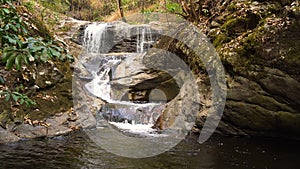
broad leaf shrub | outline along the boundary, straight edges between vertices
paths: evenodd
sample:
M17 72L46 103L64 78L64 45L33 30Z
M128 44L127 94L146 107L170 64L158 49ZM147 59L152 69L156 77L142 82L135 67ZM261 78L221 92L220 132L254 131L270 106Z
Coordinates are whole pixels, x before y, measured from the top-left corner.
M31 62L45 62L49 59L67 60L72 61L73 59L72 55L67 54L66 50L58 46L50 39L44 39L40 37L35 37L28 33L29 24L20 17L17 11L16 6L12 0L0 0L0 54L2 62L7 70L15 69L15 70L19 71L23 65L26 66L30 66ZM12 100L20 104L24 103L29 106L36 103L30 99L26 96L14 90L7 89L0 91L0 97L5 99L7 101ZM5 86L5 79L0 76L0 83Z

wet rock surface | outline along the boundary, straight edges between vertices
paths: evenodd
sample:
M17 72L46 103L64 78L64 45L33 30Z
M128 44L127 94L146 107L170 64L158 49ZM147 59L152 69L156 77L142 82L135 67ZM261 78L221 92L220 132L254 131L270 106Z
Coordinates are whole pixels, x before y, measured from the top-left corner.
M19 77L19 81L24 81L25 87L24 86L25 93L33 99L38 105L32 105L30 108L19 105L14 105L12 109L5 101L2 105L3 111L0 113L1 137L0 143L15 141L22 139L26 139L40 137L51 137L69 133L69 132L83 128L95 127L95 118L87 112L73 110L73 101L71 87L72 89L72 79L70 65L68 62L53 62L49 61L49 62L36 65L32 65L30 71L26 69L21 72L15 72L15 76Z
M138 54L132 57L128 57L117 66L112 75L111 84L113 88L116 92L112 92L115 94L114 98L119 100L140 101L144 101L149 102L149 99L153 102L154 101L169 101L173 99L179 92L179 88L177 83L175 79L165 70L158 69L158 67L147 67L145 57L149 57L149 53L144 54ZM153 98L149 98L151 92L151 91L156 89L162 91L165 97L159 98L163 100Z
M96 123L95 119L93 115L87 112L70 112L71 110L67 112L58 113L53 116L40 121L35 120L35 121L28 120L21 124L9 124L7 129L0 128L0 134L1 136L0 143L11 142L17 141L21 139L29 139L41 137L52 137L61 135L65 135L72 131L82 129L92 128L96 127Z
M216 48L226 70L227 92L227 98L225 110L217 132L224 134L235 135L265 136L278 137L299 138L300 131L299 76L299 55L300 38L299 25L299 1L270 1L266 2L258 1L229 1L225 0L216 2L209 1L193 2L194 9L200 11L198 16L194 16L190 13L187 18L198 23L199 28L209 37ZM173 40L161 40L157 46L176 53L184 59L195 72L200 72L200 79L205 82L206 77L201 74L204 70L195 58L199 58L199 56L195 56L190 49L182 50L180 43ZM196 123L197 131L201 131L205 121L208 116L206 107L209 107L209 91L205 96L204 103L207 102L199 113ZM209 12L204 14L202 9L208 9ZM201 89L210 88L202 84Z
M131 25L124 22L118 21L113 22L105 23L93 23L82 25L77 34L73 38L77 43L81 45L85 45L90 39L86 38L86 33L89 33L87 27L93 24L96 29L101 29L102 24L106 24L102 26L104 30L102 35L97 33L97 36L101 36L103 43L101 47L100 51L90 51L88 52L111 53L125 53L136 52L141 39L145 40L144 45L144 49L151 47L151 43L158 40L161 35L161 30L157 30L156 27L152 27L148 25ZM94 35L92 33L90 38Z

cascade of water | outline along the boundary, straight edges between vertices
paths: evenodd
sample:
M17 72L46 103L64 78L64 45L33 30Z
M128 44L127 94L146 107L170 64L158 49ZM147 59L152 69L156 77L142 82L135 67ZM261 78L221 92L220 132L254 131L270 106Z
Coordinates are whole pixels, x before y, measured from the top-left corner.
M151 46L151 44L155 43L154 42L152 36L152 32L150 28L151 27L147 27L146 31L147 30L148 41L147 42L147 50L149 50Z
M121 103L109 103L105 105L104 105L100 111L98 112L96 117L97 121L101 121L105 120L109 121L109 123L115 126L123 131L131 133L134 133L138 135L149 136L155 136L154 133L156 133L156 129L151 128L158 117L159 117L161 109L161 105L152 105L148 104L147 106L142 106L138 104L133 105L129 105L124 103L120 104ZM97 127L101 128L106 126L105 125L107 124L98 123Z
M109 72L111 71L112 67L116 65L121 62L121 59L118 59L114 57L111 58L113 59L108 59L104 64L99 66L99 68L97 72L92 72L92 74L94 78L93 80L85 85L85 87L89 92L95 96L107 101L111 101L111 89Z
M140 30L141 29L137 28L137 37L136 50L137 53L140 53Z
M130 132L144 132L149 134L155 131L151 127L160 114L160 110L157 108L161 104L153 103L147 103L139 104L127 101L121 101L112 99L111 95L113 91L111 87L111 78L110 76L115 67L123 60L110 54L107 56L103 56L107 53L106 48L107 44L107 40L114 40L115 37L108 37L116 35L107 33L108 23L93 23L88 25L84 32L84 40L83 44L86 49L88 53L99 53L103 59L98 60L98 63L93 62L94 65L99 64L98 70L90 73L93 75L93 80L85 84L85 89L91 94L104 100L109 104L113 104L113 106L104 109L100 111L101 116L106 118L106 120L111 121L113 125L123 129L130 130ZM137 27L136 49L136 53L143 53L150 49L152 43L153 43L151 28L145 25ZM119 32L121 30L126 32L126 28L121 28L117 28ZM127 54L126 57L133 55L131 54ZM117 107L121 105L121 109ZM127 28L129 31L131 28ZM100 118L98 121L102 120ZM142 129L141 131L137 129Z
M151 45L153 42L151 29L148 27L140 27L142 28L137 28L137 51L135 52L140 53L146 52L145 51L150 49Z
M107 24L108 23L93 23L89 25L88 26L84 32L84 39L83 44L86 49L88 53L102 53L103 51L103 45L105 40L102 39L105 39L105 35Z
M89 24L86 28L84 32L83 45L86 49L88 53L107 53L109 49L108 50L109 47L107 43L115 43L119 42L118 37L119 36L123 34L124 37L129 36L130 38L130 31L131 27L130 26L124 27L124 24L121 24L117 22L115 23L109 23L111 24L105 23L95 23ZM154 42L152 36L152 32L150 27L146 25L142 25L144 26L138 26L136 29L136 51L137 53L141 53L145 52L150 49L152 43ZM116 34L118 35L110 34L108 32L108 28L114 26L112 25L117 25L117 27L112 29L115 29L117 33ZM116 40L118 41L113 41Z

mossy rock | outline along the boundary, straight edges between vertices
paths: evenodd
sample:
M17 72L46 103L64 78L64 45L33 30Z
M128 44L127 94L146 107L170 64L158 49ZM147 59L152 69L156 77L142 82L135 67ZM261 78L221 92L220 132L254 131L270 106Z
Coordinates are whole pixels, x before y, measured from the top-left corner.
M275 120L276 118L276 129L280 131L281 132L286 133L284 134L295 135L292 137L297 137L297 133L299 136L300 132L300 115L298 114L293 114L286 112L281 111L281 112L276 113Z
M221 27L229 36L233 36L234 37L243 33L253 29L258 25L260 20L260 16L256 14L250 13L245 16L241 16L236 18L235 17L227 20Z
M13 119L11 112L9 111L11 110L3 109L0 113L0 127L1 127L5 129L6 129L6 124L14 120Z
M39 108L34 110L36 111L31 111L29 114L32 119L41 119L54 115L58 113L64 112L68 110L73 106L72 89L72 72L70 68L70 66L68 62L54 62L55 66L56 67L57 67L59 72L63 73L60 80L53 86L49 86L49 88L46 88L41 91L38 92L36 96L35 95L33 99L37 102L37 108Z
M223 33L224 34L220 34L213 38L213 44L216 48L220 48L222 44L229 42L231 40L227 35Z

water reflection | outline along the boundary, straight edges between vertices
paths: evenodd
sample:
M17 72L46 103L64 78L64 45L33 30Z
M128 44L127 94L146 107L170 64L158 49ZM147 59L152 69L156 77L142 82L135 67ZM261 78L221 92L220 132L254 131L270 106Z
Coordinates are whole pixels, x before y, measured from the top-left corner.
M59 137L52 139L30 140L0 145L0 168L83 168L118 169L122 168L129 169L151 169L155 168L164 169L211 169L233 169L231 168L241 169L250 168L295 169L299 167L300 148L297 141L287 141L264 139L258 139L213 137L208 141L201 145L197 143L197 136L190 136L169 151L154 157L139 159L134 159L122 157L109 153L102 149L92 142L84 132L78 132L64 137Z

